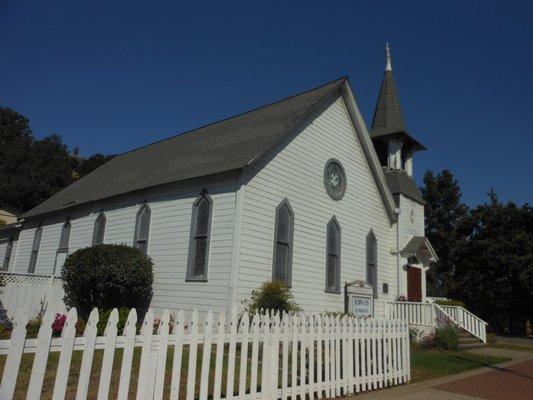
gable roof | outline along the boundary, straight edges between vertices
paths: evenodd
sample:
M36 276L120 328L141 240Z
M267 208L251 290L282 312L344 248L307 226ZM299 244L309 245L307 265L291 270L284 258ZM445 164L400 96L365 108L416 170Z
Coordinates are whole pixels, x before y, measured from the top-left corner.
M402 170L390 169L384 168L385 178L386 176L387 185L389 189L393 195L398 194L402 194L407 197L421 204L426 204L421 193L413 179L408 175L406 171Z
M127 193L165 184L239 169L245 166L289 133L309 115L321 101L336 93L348 79L344 77L321 86L285 99L212 124L207 125L117 156L92 172L54 195L50 198L24 214L23 218L33 217Z

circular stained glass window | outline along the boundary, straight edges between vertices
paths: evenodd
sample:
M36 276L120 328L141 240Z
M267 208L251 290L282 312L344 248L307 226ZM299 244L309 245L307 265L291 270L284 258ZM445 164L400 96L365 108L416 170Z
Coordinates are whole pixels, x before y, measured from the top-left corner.
M329 159L325 166L324 173L324 184L327 192L330 197L335 200L341 200L345 194L346 188L346 177L344 169L339 161L335 159Z

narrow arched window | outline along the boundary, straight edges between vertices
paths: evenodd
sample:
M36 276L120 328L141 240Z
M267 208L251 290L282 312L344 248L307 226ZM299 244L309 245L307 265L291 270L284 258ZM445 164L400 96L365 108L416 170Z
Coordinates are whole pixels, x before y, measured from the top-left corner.
M340 293L340 265L341 243L341 231L340 226L336 218L332 216L332 219L328 222L326 230L327 230L327 241L326 245L327 249L326 270L326 291L336 293Z
M377 241L374 234L371 230L366 238L366 277L367 283L373 286L373 292L374 298L378 298L378 291L377 268Z
M93 237L92 244L93 246L97 245L102 244L104 243L104 239L106 226L106 217L104 213L102 212L101 211L96 219L93 232Z
M68 253L69 241L70 237L71 225L70 221L66 221L62 228L59 245L58 250L59 253Z
M190 237L188 261L187 276L187 280L199 280L203 281L207 280L208 259L212 209L212 200L205 189L196 200L193 205Z
M31 253L29 266L28 269L28 273L34 273L36 268L39 250L41 241L42 233L42 225L39 225L35 232L34 237Z
M134 247L140 250L142 253L147 254L148 246L149 235L151 214L150 207L145 203L141 208L137 214L136 223L134 243Z
M2 267L2 270L6 271L8 270L12 254L14 238L11 236L7 244Z
M287 199L280 203L276 209L274 240L273 267L272 280L283 281L287 286L291 287L293 238L294 230L294 213Z

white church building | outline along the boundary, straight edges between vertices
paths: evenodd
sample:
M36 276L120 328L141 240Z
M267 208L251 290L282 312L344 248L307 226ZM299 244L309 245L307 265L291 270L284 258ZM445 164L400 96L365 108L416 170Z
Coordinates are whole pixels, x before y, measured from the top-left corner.
M367 130L349 83L345 77L279 101L119 155L26 213L17 222L0 228L0 261L5 275L23 279L57 276L66 257L78 249L102 243L132 245L146 253L154 263L153 308L220 311L237 306L265 281L282 280L291 288L296 302L306 311L343 311L345 307L345 284L356 280L366 282L371 289L375 316L383 315L384 303L405 295L412 301L424 302L426 297L425 275L436 256L424 233L424 201L413 179L413 154L425 147L406 128L394 80L389 56L371 128Z

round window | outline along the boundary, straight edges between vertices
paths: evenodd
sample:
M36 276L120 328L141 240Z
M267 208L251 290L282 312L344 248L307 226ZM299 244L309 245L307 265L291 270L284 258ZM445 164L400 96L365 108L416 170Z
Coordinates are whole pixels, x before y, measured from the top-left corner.
M345 194L346 188L346 178L345 174L344 169L339 161L335 159L330 159L326 164L324 170L324 182L325 188L328 194L332 199L337 200L341 200Z

